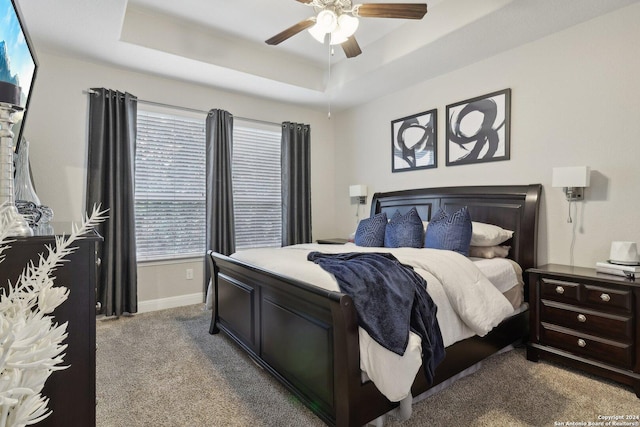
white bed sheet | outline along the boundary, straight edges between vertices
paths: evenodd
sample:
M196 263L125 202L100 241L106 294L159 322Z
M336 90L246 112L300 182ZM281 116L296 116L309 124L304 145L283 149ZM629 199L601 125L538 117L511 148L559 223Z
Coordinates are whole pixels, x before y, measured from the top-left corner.
M352 244L336 245L302 244L278 249L254 249L238 252L231 257L332 291L339 291L339 287L333 276L314 263L307 261L307 254L312 251L320 251L326 253L359 252L390 252L403 263L413 266L414 270L426 280L428 292L438 307L437 316L445 347L476 334L484 335L515 310L495 286L486 278L480 269L494 272L499 268L489 266L496 263L482 263L480 268L467 258L454 252L431 249L397 248L363 248ZM361 368L383 394L391 401L399 401L410 395L410 388L421 364L421 344L420 337L411 332L408 346L403 356L397 355L378 344L360 327L359 332ZM500 286L508 286L506 281ZM506 276L504 272L498 276Z
M478 258L470 258L473 262L488 279L502 294L510 290L515 286L523 286L522 277L522 269L515 261L505 258L494 258L490 259Z

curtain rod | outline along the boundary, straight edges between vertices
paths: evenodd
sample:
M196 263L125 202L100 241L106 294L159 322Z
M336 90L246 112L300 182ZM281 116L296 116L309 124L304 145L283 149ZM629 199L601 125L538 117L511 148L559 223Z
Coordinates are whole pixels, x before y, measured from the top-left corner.
M188 107L185 107L168 104L152 101L137 99L137 102L150 105L163 107L176 109L201 114L207 115L208 111L201 110ZM271 122L257 119L248 118L232 115L239 120L269 125L281 126L280 123ZM88 89L83 91L82 93L92 95L100 93L92 89Z

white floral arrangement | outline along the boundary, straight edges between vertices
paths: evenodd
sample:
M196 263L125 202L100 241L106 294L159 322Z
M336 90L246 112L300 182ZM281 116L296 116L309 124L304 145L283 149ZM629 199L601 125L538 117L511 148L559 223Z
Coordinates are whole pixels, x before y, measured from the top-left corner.
M45 253L40 254L37 264L32 262L25 266L20 277L5 290L0 290L0 427L19 427L34 424L48 417L52 412L47 408L49 400L41 393L47 379L53 371L65 369L62 365L67 345L62 343L67 336L67 322L60 325L54 322L53 311L66 300L69 294L69 289L63 286L55 286L53 273L65 256L70 254L76 249L71 246L73 242L80 239L97 224L105 219L104 212L95 207L91 215L84 218L80 226L74 226L71 234L67 236L56 236L55 247L47 246ZM0 206L0 264L4 259L3 252L9 249L15 225L2 214L3 206Z

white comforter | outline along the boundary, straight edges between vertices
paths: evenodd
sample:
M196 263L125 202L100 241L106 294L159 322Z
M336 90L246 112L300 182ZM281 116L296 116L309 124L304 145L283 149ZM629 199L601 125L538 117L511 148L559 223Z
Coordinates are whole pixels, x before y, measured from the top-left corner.
M276 249L254 249L238 252L232 257L305 282L333 291L339 291L338 284L332 275L313 262L307 261L307 254L312 251L328 253L353 252L391 252L401 263L409 265L426 280L428 292L438 307L437 316L445 347L475 334L483 336L514 311L510 303L492 284L469 259L455 252L431 249L399 248L395 249L358 247L352 244L333 245L303 244ZM420 337L411 332L408 346L403 356L396 355L375 342L363 329L359 327L361 368L383 394L391 401L399 401L410 395L411 386L421 364L421 346Z

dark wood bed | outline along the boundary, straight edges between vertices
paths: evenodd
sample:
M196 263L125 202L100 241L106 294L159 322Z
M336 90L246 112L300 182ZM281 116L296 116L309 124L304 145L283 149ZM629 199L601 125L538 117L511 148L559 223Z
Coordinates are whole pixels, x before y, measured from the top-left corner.
M207 257L212 274L214 295L210 333L215 334L222 330L246 351L259 364L283 384L327 424L341 426L362 426L399 405L387 400L370 381L362 383L360 370L357 316L351 298L345 294L325 290L239 261L210 251ZM483 186L432 188L379 193L372 197L371 215L385 211L391 216L398 208L402 214L415 206L423 220L428 220L439 207L451 212L468 205L472 220L498 225L515 232L509 243L512 247L509 257L517 261L524 270L536 266L538 208L541 191L541 184L515 186ZM437 367L433 387L502 349L525 338L528 330L528 310L507 319L483 338L474 336L447 347L445 360ZM416 396L428 389L422 370L418 374L412 388L412 395Z

